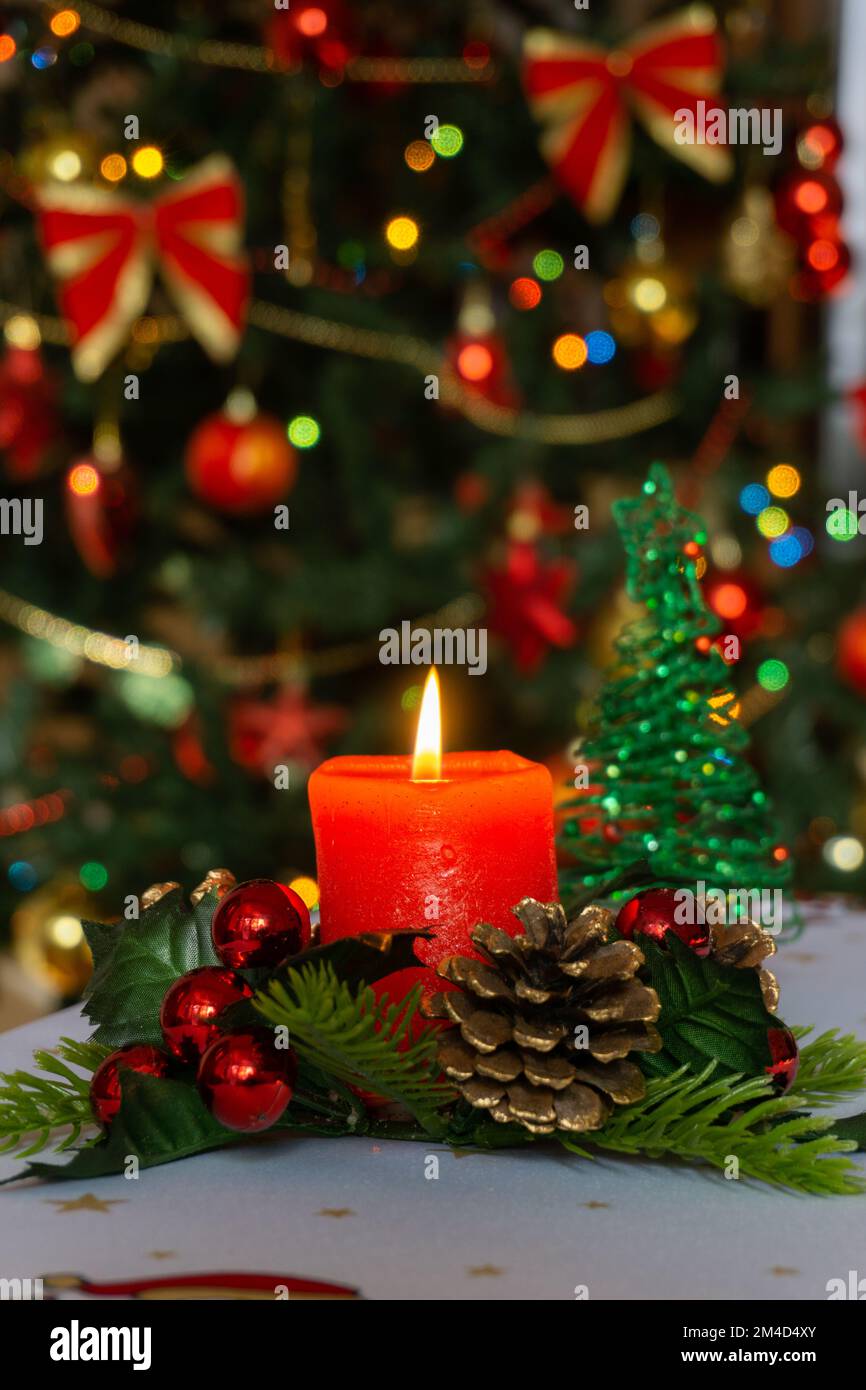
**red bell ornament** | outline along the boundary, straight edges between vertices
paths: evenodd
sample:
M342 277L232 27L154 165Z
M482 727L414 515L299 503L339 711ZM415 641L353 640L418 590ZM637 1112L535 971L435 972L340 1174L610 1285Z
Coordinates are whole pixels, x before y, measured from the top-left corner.
M221 966L205 966L191 971L180 977L167 991L160 1010L160 1024L167 1047L174 1057L183 1062L196 1063L204 1052L219 1035L221 1016L227 1008L253 996L250 986L236 973Z
M216 1120L228 1129L248 1133L258 1132L272 1126L287 1108L292 1095L297 1073L297 1060L292 1050L276 1048L273 1033L265 1028L251 1028L226 1034L214 1041L204 1054L199 1065L197 1084L203 1100Z
M648 890L633 897L620 909L615 926L622 936L631 939L635 933L642 933L661 943L670 931L700 956L707 956L711 948L710 930L705 922L681 922L675 919L679 908L678 890L669 888L659 888Z
M309 910L301 897L291 889L270 880L256 879L239 885L224 897L214 912L211 929L214 949L222 962L231 969L278 965L307 947L310 940L310 923Z
M166 1053L156 1047L145 1044L131 1044L112 1053L102 1062L93 1075L90 1087L90 1099L93 1112L100 1125L109 1125L120 1108L121 1099L120 1072L121 1068L143 1075L163 1077L169 1068L170 1059Z

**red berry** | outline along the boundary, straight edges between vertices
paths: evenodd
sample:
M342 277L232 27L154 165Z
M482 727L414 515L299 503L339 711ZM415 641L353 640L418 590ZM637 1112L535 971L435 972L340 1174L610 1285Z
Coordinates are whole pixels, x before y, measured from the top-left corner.
M799 1054L796 1040L790 1029L783 1026L768 1029L767 1038L772 1060L770 1065L765 1068L767 1074L771 1076L777 1089L782 1092L787 1091L793 1083L798 1070Z
M239 975L221 966L206 966L195 969L180 977L167 991L160 1010L160 1023L167 1048L178 1060L195 1063L219 1034L219 1019L225 1009L253 995L251 988Z
M91 1080L90 1091L91 1107L96 1118L102 1125L109 1125L119 1109L121 1102L120 1067L140 1074L161 1077L165 1075L170 1065L170 1059L166 1053L153 1046L145 1044L131 1044L111 1053L97 1068Z
M272 1032L264 1028L251 1028L220 1036L204 1053L199 1066L197 1082L200 1094L216 1120L226 1128L243 1132L256 1132L269 1128L280 1118L290 1101L297 1074L297 1059L291 1049L277 1049Z
M223 964L233 969L278 965L307 946L310 939L310 921L308 909L302 898L290 888L267 879L255 879L239 885L223 898L214 912L211 929L214 948Z
M700 957L708 955L711 948L710 930L706 923L696 922L692 923L675 921L675 914L680 905L676 890L669 888L657 888L648 890L635 896L621 908L616 921L616 928L625 938L630 938L637 932L646 935L659 942L663 941L668 932L672 932Z

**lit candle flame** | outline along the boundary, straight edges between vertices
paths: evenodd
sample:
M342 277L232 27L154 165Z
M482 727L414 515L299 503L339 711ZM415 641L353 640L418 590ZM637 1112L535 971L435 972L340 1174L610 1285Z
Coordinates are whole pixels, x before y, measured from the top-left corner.
M441 780L441 723L439 685L436 670L431 667L424 689L419 719L412 765L412 781Z

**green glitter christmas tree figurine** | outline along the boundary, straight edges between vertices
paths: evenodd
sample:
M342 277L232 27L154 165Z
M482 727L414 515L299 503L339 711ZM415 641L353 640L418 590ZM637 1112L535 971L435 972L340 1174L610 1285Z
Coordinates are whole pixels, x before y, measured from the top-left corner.
M774 830L770 808L746 756L749 737L736 718L737 706L725 660L712 642L722 626L704 602L696 567L706 536L699 519L677 504L667 469L656 462L638 498L617 501L612 510L626 550L626 582L629 596L646 607L646 615L625 627L615 643L618 657L602 689L593 726L576 757L575 786L583 793L567 806L577 808L564 827L564 843L573 867L564 874L565 887L590 886L642 858L649 860L658 884L744 890L783 887L791 880L791 863Z

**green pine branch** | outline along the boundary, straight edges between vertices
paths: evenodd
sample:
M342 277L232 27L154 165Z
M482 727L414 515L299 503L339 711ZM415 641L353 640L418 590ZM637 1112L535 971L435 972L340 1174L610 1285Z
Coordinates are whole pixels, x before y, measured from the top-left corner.
M834 1119L801 1112L804 1104L825 1105L861 1090L866 1078L866 1045L849 1036L839 1037L835 1029L801 1050L800 1073L791 1089L783 1096L775 1095L769 1077L714 1077L714 1062L695 1076L684 1067L672 1075L648 1082L646 1098L630 1106L617 1108L603 1129L586 1138L596 1148L653 1158L669 1157L726 1170L732 1158L738 1161L738 1175L812 1194L852 1194L866 1191L866 1178L846 1155L856 1150L856 1141L840 1139L832 1133ZM569 1151L590 1157L586 1147L561 1134L560 1140Z
M56 1054L41 1050L34 1053L35 1065L48 1076L36 1075L20 1070L10 1073L0 1073L0 1154L20 1150L20 1157L28 1157L45 1149L60 1130L67 1132L52 1144L56 1151L65 1150L77 1142L83 1130L94 1124L89 1096L90 1076L111 1049L92 1042L84 1043L61 1037ZM74 1067L89 1074L83 1076Z
M346 1085L358 1087L404 1105L427 1132L440 1137L446 1130L446 1120L437 1112L456 1095L451 1087L437 1082L436 1031L425 1029L413 1040L412 1029L421 993L418 986L398 1004L390 1004L386 995L378 1000L370 986L355 993L337 977L331 965L323 964L288 971L286 982L274 981L253 1000L258 1011L272 1023L289 1029L290 1045L303 1060Z
M837 1029L832 1028L800 1049L799 1064L794 1082L786 1097L794 1099L798 1107L808 1106L821 1108L853 1098L866 1090L866 1043L851 1034L840 1035ZM794 1028L798 1041L812 1030Z

